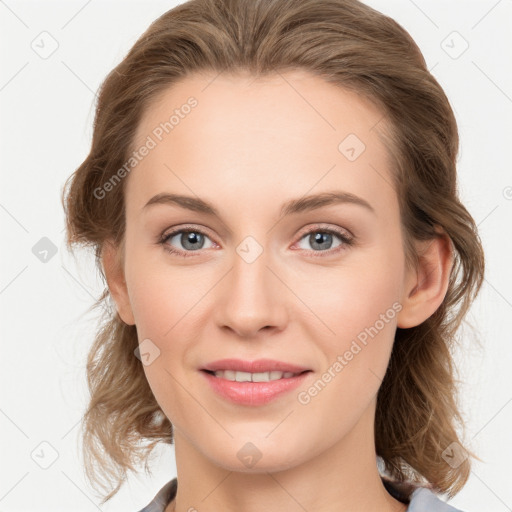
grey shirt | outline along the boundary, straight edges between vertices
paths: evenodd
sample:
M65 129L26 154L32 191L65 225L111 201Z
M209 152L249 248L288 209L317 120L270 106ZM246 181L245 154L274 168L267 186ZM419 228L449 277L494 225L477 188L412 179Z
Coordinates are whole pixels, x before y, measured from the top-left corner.
M383 483L390 494L401 502L408 504L407 512L464 512L449 505L440 499L436 494L426 487L416 487L408 500L393 483L383 478ZM150 503L138 512L163 512L168 504L175 498L177 489L177 478L174 478L161 488Z

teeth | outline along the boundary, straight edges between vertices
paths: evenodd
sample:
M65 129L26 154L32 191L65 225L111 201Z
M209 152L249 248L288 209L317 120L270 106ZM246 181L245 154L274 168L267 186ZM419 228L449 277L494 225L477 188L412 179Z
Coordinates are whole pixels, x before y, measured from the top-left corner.
M291 372L286 372L276 371L252 373L240 371L226 370L220 370L215 372L215 376L232 381L243 382L265 382L277 380L284 378L290 378L298 374Z

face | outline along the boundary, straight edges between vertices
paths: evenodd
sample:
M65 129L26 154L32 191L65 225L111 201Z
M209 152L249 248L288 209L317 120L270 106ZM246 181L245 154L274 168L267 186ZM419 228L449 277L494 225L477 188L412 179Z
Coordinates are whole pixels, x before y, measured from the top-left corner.
M372 428L375 398L388 365L406 281L398 203L392 182L387 150L377 131L383 127L382 114L370 101L299 71L257 80L248 76L193 76L171 87L146 111L137 132L134 148L150 148L125 179L126 227L124 272L129 306L123 320L136 324L140 344L144 341L148 355L144 370L156 399L180 436L209 462L236 471L272 471L298 465L343 442L355 428ZM298 377L280 378L280 384L246 383L230 384L203 371L211 363L226 358L251 362L264 358L308 369ZM261 457L253 470L243 460L244 449ZM152 199L161 194L188 196L191 200ZM284 381L288 390L273 394ZM165 123L174 112L172 130Z

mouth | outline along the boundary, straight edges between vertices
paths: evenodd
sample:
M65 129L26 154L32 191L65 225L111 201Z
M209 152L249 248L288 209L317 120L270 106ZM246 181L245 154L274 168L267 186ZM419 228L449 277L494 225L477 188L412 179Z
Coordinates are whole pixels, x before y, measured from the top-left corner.
M200 371L212 391L220 398L238 406L263 406L281 397L289 399L291 392L301 385L305 385L306 380L313 370L283 362L265 359L251 362L231 359L225 359L211 363Z
M247 374L252 375L256 375L256 378L265 378L268 372L270 380L282 378L284 374L286 379L289 374L300 374L311 369L305 366L290 363L283 361L268 359L260 359L251 361L231 358L226 358L211 362L205 365L202 370L208 371L214 373L222 370L229 380L234 380L238 372L241 378L247 380ZM230 371L235 373L229 373Z
M215 377L227 380L233 382L270 382L278 380L293 378L311 371L312 370L306 370L298 372L285 372L276 370L272 371L258 372L250 372L230 370L218 370L214 371L210 370L202 370L205 372Z

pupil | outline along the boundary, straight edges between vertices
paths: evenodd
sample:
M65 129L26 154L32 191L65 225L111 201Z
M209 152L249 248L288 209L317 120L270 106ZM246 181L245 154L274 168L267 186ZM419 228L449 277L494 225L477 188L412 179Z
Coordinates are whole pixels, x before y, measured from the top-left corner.
M198 248L196 247L190 247L190 245L198 244L202 241L201 240L202 235L193 232L189 232L185 237L185 242L183 246L193 250Z
M313 235L314 241L311 245L318 244L322 246L322 244L327 244L327 247L320 247L321 248L329 248L330 244L327 242L331 241L329 239L332 235L328 233L315 233L317 234Z

